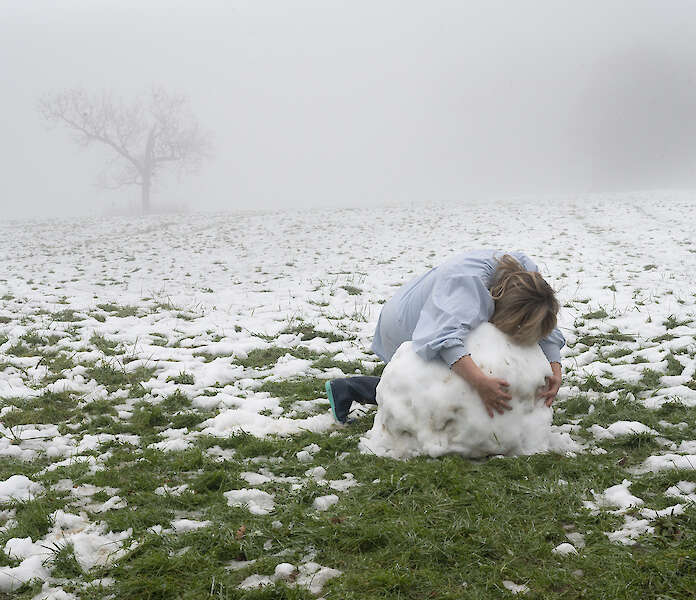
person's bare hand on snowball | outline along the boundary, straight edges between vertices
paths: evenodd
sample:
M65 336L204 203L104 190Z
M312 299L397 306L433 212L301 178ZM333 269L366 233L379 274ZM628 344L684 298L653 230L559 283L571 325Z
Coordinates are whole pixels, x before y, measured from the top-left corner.
M539 398L543 398L547 407L551 406L560 388L562 380L561 364L557 362L551 362L551 367L553 372L552 376L546 376L546 385L539 393Z
M484 376L475 383L476 389L480 397L489 416L489 417L494 418L494 410L503 415L506 410L512 409L508 401L513 397L506 391L509 386L508 382L503 379Z
M472 386L476 389L489 416L493 419L495 412L503 415L505 411L512 409L508 401L512 399L507 390L509 386L508 382L503 379L487 376L475 363L469 354L461 358L454 363L451 368L455 373L463 378Z

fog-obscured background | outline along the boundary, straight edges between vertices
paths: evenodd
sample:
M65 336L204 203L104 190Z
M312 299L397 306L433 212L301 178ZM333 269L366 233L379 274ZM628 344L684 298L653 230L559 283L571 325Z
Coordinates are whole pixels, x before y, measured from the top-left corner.
M205 1L63 0L59 3L31 0L0 0L0 166L0 218L39 215L99 214L110 207L138 206L138 189L98 190L93 183L107 153L96 147L79 150L64 129L48 130L35 108L41 94L78 86L90 91L111 90L127 98L154 85L187 95L201 124L213 133L215 156L197 176L171 180L153 192L155 203L186 204L191 210L326 206L361 206L385 202L457 201L510 194L563 193L661 188L696 188L696 3L688 0L649 1L633 0L562 1L254 0Z

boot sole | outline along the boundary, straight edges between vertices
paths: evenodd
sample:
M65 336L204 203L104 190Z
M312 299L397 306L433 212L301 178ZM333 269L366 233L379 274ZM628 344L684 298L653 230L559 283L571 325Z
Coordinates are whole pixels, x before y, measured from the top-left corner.
M329 399L332 415L335 422L340 425L344 425L346 421L341 421L337 416L332 392L330 383L330 379L325 382L325 387L328 399Z

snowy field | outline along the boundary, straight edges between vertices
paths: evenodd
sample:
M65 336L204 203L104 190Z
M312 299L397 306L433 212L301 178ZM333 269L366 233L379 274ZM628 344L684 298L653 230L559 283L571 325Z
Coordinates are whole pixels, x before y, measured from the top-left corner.
M685 193L646 193L486 205L387 208L0 223L0 598L484 598L518 594L542 598L651 597L688 598L696 594L696 244L696 196ZM459 251L482 247L524 251L535 260L561 300L560 325L569 345L563 350L564 383L555 406L554 426L573 437L582 449L577 452L473 461L457 457L395 461L359 452L359 442L375 416L371 410L345 429L333 426L323 389L326 379L353 373L380 374L383 365L368 349L381 304L404 282Z

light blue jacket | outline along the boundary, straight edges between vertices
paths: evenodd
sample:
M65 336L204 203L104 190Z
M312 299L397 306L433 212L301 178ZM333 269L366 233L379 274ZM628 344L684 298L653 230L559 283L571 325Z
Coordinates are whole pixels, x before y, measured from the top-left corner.
M472 251L452 257L437 267L403 285L392 299L383 306L372 343L372 351L387 363L401 343L411 340L417 353L427 360L439 357L450 366L462 357L470 353L467 347L467 338L470 332L480 324L489 320L494 313L494 301L489 290L496 267L496 257L501 257L505 252L487 249ZM560 351L566 341L557 327L538 344L550 362L560 362ZM538 271L537 266L524 253L510 252L528 271Z

